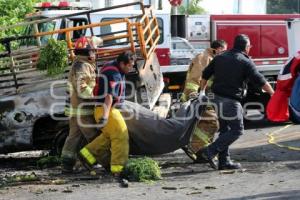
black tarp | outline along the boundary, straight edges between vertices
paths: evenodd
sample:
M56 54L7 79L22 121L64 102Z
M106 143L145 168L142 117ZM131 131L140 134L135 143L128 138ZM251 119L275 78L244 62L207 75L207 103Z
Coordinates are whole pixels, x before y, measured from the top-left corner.
M170 118L162 118L150 110L145 108L138 104L126 101L125 105L121 111L123 116L125 119L129 133L130 143L130 153L134 155L151 155L168 153L176 150L188 144L196 122L197 122L200 115L205 106L206 98L201 102L197 99L182 104L178 111Z

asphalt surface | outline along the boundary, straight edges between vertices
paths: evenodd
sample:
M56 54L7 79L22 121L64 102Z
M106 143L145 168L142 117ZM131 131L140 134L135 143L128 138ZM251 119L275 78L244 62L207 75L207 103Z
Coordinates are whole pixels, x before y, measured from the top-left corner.
M82 174L65 176L61 175L59 167L42 170L37 169L34 159L20 158L2 158L0 164L1 177L15 173L26 173L34 171L41 180L37 182L16 184L15 186L5 186L0 189L0 199L29 199L36 200L41 199L45 200L50 199L68 199L72 200L87 199L91 200L98 199L129 199L133 200L148 199L184 199L221 199L225 200L230 199L270 199L274 200L285 199L300 199L300 152L279 147L273 144L268 143L268 134L273 133L276 142L281 145L296 147L300 147L300 125L284 124L273 124L263 120L252 122L246 122L246 128L245 133L232 147L232 158L242 164L244 170L232 171L216 171L212 169L206 164L194 164L181 150L168 154L152 157L159 162L163 173L163 180L153 183L142 183L130 182L128 188L123 188L111 177L107 175L100 169L98 175L93 177L84 172Z

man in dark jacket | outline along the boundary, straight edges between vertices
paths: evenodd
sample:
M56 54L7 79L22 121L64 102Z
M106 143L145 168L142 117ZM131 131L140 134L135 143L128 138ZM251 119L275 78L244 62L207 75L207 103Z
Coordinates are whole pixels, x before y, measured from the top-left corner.
M212 76L214 76L212 91L214 93L214 97L212 100L216 108L218 114L220 126L219 133L220 131L219 137L211 144L197 153L207 159L213 168L216 168L212 159L218 154L219 163L218 170L231 169L238 169L242 166L238 163L233 163L230 159L229 150L229 146L241 136L244 130L243 119L243 109L240 102L242 100L247 80L260 86L263 90L272 95L274 92L271 86L257 70L255 65L248 56L251 47L249 37L246 35L242 34L235 37L234 48L220 55L216 56L204 71L202 77L200 88L200 96L204 95L204 92L207 85L207 81Z

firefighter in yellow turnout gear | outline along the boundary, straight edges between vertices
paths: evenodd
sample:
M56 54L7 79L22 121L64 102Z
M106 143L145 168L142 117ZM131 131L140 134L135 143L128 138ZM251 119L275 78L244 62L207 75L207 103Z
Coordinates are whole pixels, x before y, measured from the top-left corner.
M184 91L181 97L181 101L184 102L188 100L198 94L198 90L200 86L200 83L203 71L212 60L215 56L221 53L227 49L227 43L223 40L216 40L211 43L211 48L208 48L203 52L197 55L192 61L189 67L186 78ZM211 106L207 106L207 107L202 116L202 119L198 123L192 135L191 141L188 147L188 151L192 151L194 153L211 143L213 139L215 134L219 128L217 116L214 110ZM201 158L197 158L197 161L201 162Z
M79 145L83 138L90 142L97 136L97 132L96 128L86 126L89 125L94 125L95 121L93 115L94 106L93 104L91 99L93 96L93 89L95 85L95 80L96 76L95 55L94 49L96 45L100 45L101 39L96 37L88 38L83 37L78 40L75 45L75 52L76 56L68 77L67 96L65 111L65 113L69 118L69 133L62 150L62 173L71 173L75 164ZM88 102L91 102L92 104L88 105L83 105Z
M90 143L88 144L80 151L80 155L84 158L89 165L93 165L97 162L107 169L110 167L110 171L115 175L119 175L122 171L128 159L129 149L129 138L126 124L118 108L122 107L125 97L125 74L129 72L132 68L134 63L133 55L129 52L126 52L119 55L117 59L104 65L101 70L98 86L98 98L97 100L100 105L96 106L94 115L96 121L102 128L102 133Z

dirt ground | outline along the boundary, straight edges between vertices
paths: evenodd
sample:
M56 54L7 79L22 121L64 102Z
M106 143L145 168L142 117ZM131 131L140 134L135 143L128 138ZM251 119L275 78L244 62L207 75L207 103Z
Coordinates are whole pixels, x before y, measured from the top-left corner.
M267 135L282 128L286 128L278 132L274 132L275 140L281 144L289 146L300 147L300 125L278 124L273 124L263 121L250 122L246 123L246 127L245 134L233 145L232 152L232 158L242 164L244 169L236 171L217 171L213 170L206 164L193 164L189 158L180 150L169 154L153 157L155 160L159 161L163 174L163 180L153 183L142 183L130 182L128 188L123 188L109 176L100 169L98 175L93 177L84 172L77 175L61 175L59 167L56 167L44 170L39 170L36 166L34 158L22 157L0 156L0 165L1 177L11 174L26 172L26 173L35 172L41 181L5 186L0 188L0 199L19 199L45 200L52 199L56 200L65 199L75 200L78 199L126 199L136 200L145 199L181 199L185 200L190 199L270 199L274 200L285 199L300 199L300 152L279 147L273 144L269 144Z

